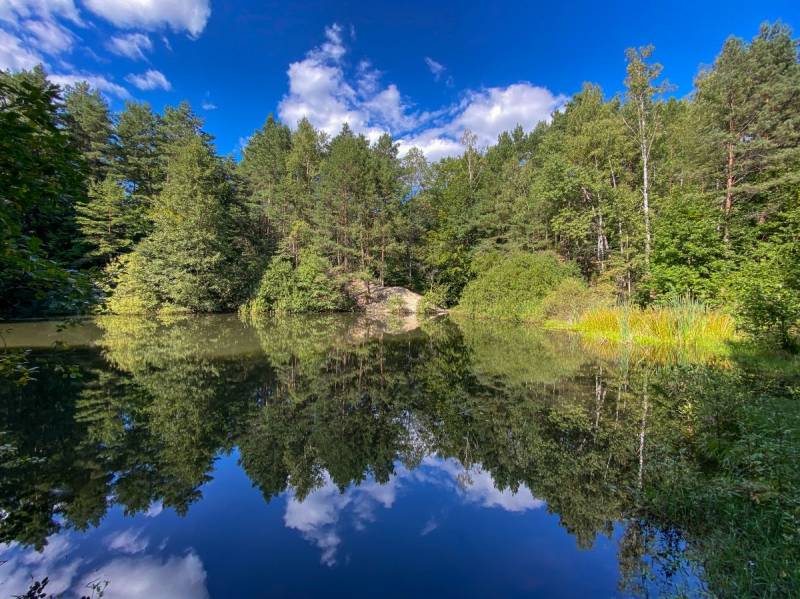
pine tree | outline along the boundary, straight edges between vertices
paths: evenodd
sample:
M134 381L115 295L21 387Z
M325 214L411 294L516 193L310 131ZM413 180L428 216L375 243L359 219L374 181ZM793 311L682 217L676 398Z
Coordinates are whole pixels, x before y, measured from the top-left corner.
M86 256L103 264L133 244L129 236L131 227L130 216L126 210L126 195L124 190L115 179L108 177L102 181L90 184L87 201L77 204L78 215L77 220L85 240L91 247Z
M152 215L155 230L123 260L123 271L117 288L109 304L112 310L120 313L171 310L206 312L235 309L242 300L254 276L252 257L249 252L245 233L243 205L236 192L229 166L214 155L212 149L200 135L175 140L168 150L166 183L154 203Z
M119 118L116 130L117 139L116 158L111 175L117 180L121 181L132 196L144 204L149 205L160 188L164 178L163 166L159 157L159 137L158 120L147 103L127 102Z
M800 160L800 69L796 44L786 26L765 25L750 45L737 38L728 38L712 69L701 74L697 81L697 106L706 134L706 148L714 181L723 183L724 195L721 203L725 241L730 242L732 221L737 211L745 219L739 226L763 222L780 211L781 186L798 181L796 166Z
M90 179L94 181L104 180L113 160L112 147L112 125L108 104L97 90L92 90L87 82L80 82L75 85L66 88L64 95L64 105L67 129L74 143L81 153L88 166Z
M282 188L287 169L287 157L291 148L291 134L289 128L275 120L270 113L263 127L251 136L244 150L239 170L249 183L251 190L250 204L264 220L265 233L269 236L273 231L278 235L283 236L287 234L292 222L298 216L291 201Z

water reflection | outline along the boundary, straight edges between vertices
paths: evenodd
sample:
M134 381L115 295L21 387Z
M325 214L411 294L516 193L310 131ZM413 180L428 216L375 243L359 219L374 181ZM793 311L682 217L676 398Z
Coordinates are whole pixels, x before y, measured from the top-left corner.
M203 557L186 531L195 516L209 531L205 543L224 543L204 507L240 502L248 491L226 479L237 465L262 497L261 508L237 514L239 521L258 521L273 534L276 521L316 552L321 565L336 571L373 531L390 544L412 529L416 539L442 537L439 550L457 560L464 550L442 531L452 517L466 536L485 525L505 526L509 545L526 543L519 518L535 517L540 528L552 517L565 554L579 547L603 562L615 581L610 588L598 569L591 575L605 595L626 591L645 594L652 583L639 584L640 575L697 586L691 566L664 566L658 555L683 556L683 538L640 519L639 499L658 480L658 466L676 444L675 405L667 391L681 371L657 367L632 355L597 356L576 338L528 329L436 320L416 330L394 333L378 322L336 316L265 321L245 326L232 317L174 318L165 321L106 317L87 327L87 342L55 350L36 349L37 378L25 387L0 385L0 462L0 539L5 543L0 590L7 594L47 574L51 593L78 591L99 576L112 582L113 596L207 596L207 571L225 562L230 573L213 579L226 594L237 584L229 556ZM495 565L517 592L531 582L512 562ZM580 583L554 569L550 579L535 584L565 591ZM292 588L274 571L276 593ZM247 542L240 549L226 548L246 564ZM492 511L518 519L494 522ZM396 529L395 511L410 519ZM162 531L165 515L175 538ZM612 539L617 546L609 554L604 539ZM546 558L524 567L545 568ZM257 570L238 577L268 576ZM280 515L268 510L283 504Z

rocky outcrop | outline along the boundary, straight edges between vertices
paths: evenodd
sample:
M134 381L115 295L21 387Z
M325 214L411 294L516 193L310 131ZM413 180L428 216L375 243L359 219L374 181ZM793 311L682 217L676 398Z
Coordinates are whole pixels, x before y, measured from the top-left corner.
M404 287L394 286L387 287L368 284L360 280L353 280L348 283L347 290L359 309L371 316L383 316L387 315L404 316L416 316L422 296Z

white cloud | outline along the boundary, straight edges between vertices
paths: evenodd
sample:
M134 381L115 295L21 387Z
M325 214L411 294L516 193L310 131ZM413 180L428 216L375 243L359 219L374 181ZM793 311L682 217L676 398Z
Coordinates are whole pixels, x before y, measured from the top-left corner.
M278 111L280 118L292 128L303 117L330 136L336 135L344 123L348 123L352 129L374 141L384 132L390 132L396 139L402 156L412 147L418 147L430 160L459 155L464 151L459 141L465 129L473 130L480 145L485 146L495 142L499 134L520 125L529 132L541 121L548 121L553 112L563 107L567 96L553 94L549 89L526 82L520 82L504 87L492 87L476 91L466 91L459 102L434 112L416 112L395 84L382 85L380 72L367 60L360 60L354 73L348 73L345 60L347 53L341 26L335 24L325 29L325 42L308 52L304 59L290 64L288 70L289 90L280 103ZM446 74L446 66L426 56L425 62L437 80Z
M153 45L148 35L140 33L130 33L128 34L114 36L108 41L107 47L112 53L129 58L133 60L146 60L146 53L152 50Z
M15 24L21 20L36 17L52 22L56 17L62 17L78 25L83 24L73 0L0 0L0 20Z
M429 57L425 57L424 60L429 69L433 75L435 81L439 81L442 76L446 70L446 67L442 64L434 60Z
M548 89L525 82L521 82L505 87L495 87L470 94L467 106L454 122L456 133L468 128L477 135L479 144L493 144L501 132L511 130L518 124L527 130L532 129L538 122L549 120L551 115L566 103L567 97L563 95L555 95Z
M279 115L282 120L292 126L305 117L318 128L330 135L336 135L346 122L357 133L363 133L373 142L385 131L403 131L418 124L418 117L410 113L395 85L382 87L380 83L380 73L372 67L368 61L361 61L358 66L353 85L348 81L343 60L347 52L343 39L343 31L340 25L335 24L325 29L325 43L308 52L303 60L290 64L288 71L289 81L289 92L282 100L279 106Z
M217 106L213 103L207 100L204 100L201 105L201 108L206 111L210 111L218 109L217 108Z
M176 32L186 31L191 37L196 38L201 34L205 27L211 12L210 0L83 0L89 10L102 17L119 27L138 28L153 30L167 26Z
M86 575L76 587L75 591L84 591L91 581L99 579L109 582L104 595L118 599L141 599L157 597L168 597L172 599L202 599L210 596L206 587L206 573L201 560L193 551L181 557L173 556L163 562L159 559L147 556L118 558Z
M152 503L148 509L145 513L145 517L151 518L159 516L163 511L163 502L159 500Z
M27 20L22 23L22 28L28 32L27 38L30 45L47 53L53 55L71 51L74 41L74 36L71 31L51 21Z
M420 532L420 536L426 536L438 528L439 524L435 518L431 517L425 524Z
M14 35L0 29L0 69L13 71L32 68L38 64L44 62L41 56L34 50L27 47L21 39Z
M92 87L107 94L115 96L122 99L130 98L130 93L123 87L109 80L103 76L91 74L57 74L49 75L48 78L52 82L62 86L73 85L80 82L85 81Z
M167 91L171 90L171 84L161 72L153 69L151 69L141 74L128 74L125 79L140 90L147 90L162 89Z

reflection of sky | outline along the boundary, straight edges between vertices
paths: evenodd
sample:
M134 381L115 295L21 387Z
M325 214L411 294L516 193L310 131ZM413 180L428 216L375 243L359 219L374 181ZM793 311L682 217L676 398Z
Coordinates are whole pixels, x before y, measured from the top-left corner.
M411 471L399 465L396 472L386 484L379 484L371 480L358 486L351 486L342 494L326 472L323 484L311 493L302 501L298 501L291 490L287 492L287 501L284 522L287 527L299 531L305 539L318 547L321 552L321 563L331 567L337 563L337 552L342 542L341 529L349 524L356 530L364 530L367 524L375 520L377 508L391 508L395 501L399 489L410 484L432 484L451 488L463 501L489 508L498 508L511 512L521 512L542 507L546 504L535 498L527 487L523 485L516 491L498 489L491 475L478 466L466 470L458 461L428 456L419 467ZM423 526L421 535L425 536L439 527L436 517L432 516Z
M477 466L466 471L457 460L428 457L413 471L398 464L386 485L370 479L341 493L327 474L319 487L300 502L292 490L267 504L239 465L237 451L218 457L210 482L202 486L202 498L191 506L185 518L158 502L136 516L125 516L122 507L113 507L98 528L82 533L67 530L53 536L42 554L16 545L0 546L0 589L0 598L25 592L32 580L49 576L48 592L69 598L87 594L87 583L109 580L104 598L292 596L349 596L354 588L368 596L521 596L558 597L618 596L617 527L612 539L600 537L590 551L581 550L559 521L524 485L516 491L498 489L490 473Z
M42 553L15 543L0 545L0 561L6 561L0 567L0 597L11 597L25 593L33 581L49 579L45 591L54 596L77 597L91 594L91 584L98 584L100 589L106 585L104 597L127 599L151 599L161 597L192 599L209 597L206 587L206 572L199 556L191 549L177 555L162 555L167 539L154 543L141 527L118 528L102 537L97 530L84 535L69 531L63 531L50 537Z

